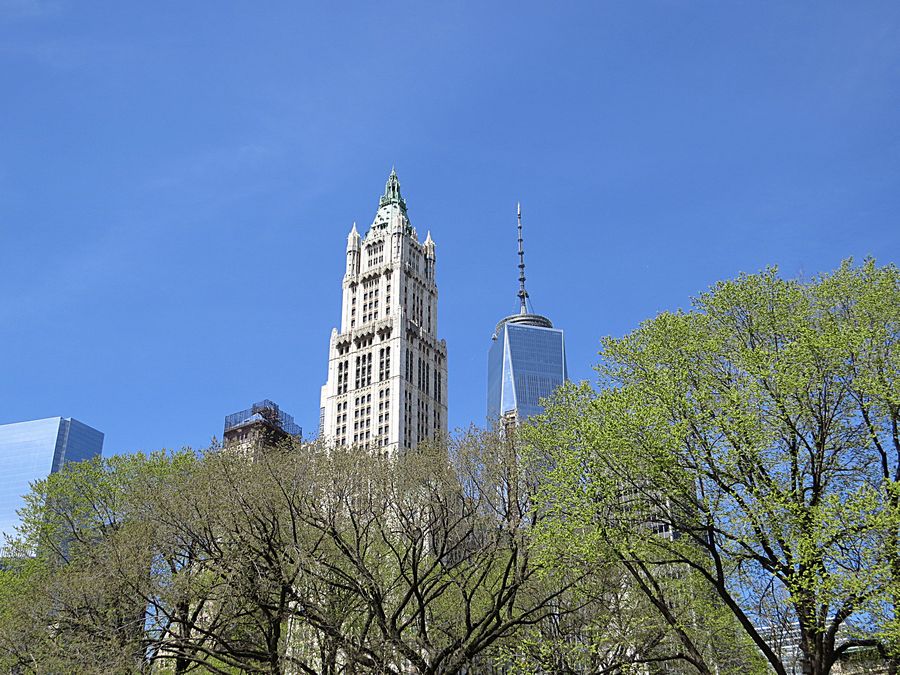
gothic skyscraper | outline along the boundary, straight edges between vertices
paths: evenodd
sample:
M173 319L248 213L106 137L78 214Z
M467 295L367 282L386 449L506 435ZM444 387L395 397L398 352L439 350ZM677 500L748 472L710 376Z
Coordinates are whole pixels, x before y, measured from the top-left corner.
M437 338L437 287L435 281L436 247L429 233L421 243L409 220L396 173L392 169L372 224L362 238L354 225L348 237L340 330L333 329L330 342L327 383L321 389L320 433L327 441L391 453L414 447L423 440L447 434L447 365L446 342Z
M525 270L521 215L521 208L517 207L519 274L519 312L503 319L496 325L488 358L488 378L487 413L489 422L517 422L543 410L540 400L547 397L567 379L567 371L563 330L553 328L550 319L528 311L528 294L525 287Z

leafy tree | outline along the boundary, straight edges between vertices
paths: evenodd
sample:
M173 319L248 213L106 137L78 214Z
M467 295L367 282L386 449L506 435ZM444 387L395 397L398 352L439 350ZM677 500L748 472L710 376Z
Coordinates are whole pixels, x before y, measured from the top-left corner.
M774 269L720 283L694 301L693 311L661 314L622 339L604 339L598 391L574 386L561 391L530 437L545 470L543 501L551 517L544 531L546 539L580 560L617 559L681 644L685 661L703 673L722 667L712 658L723 644L733 644L739 670L742 639L750 639L776 673L785 673L789 654L778 648L778 637L799 636L804 672L824 675L851 646L872 645L891 658L897 653L898 515L900 368L900 274L895 266L877 267L872 260L857 268L848 261L833 273L808 282L781 279Z
M491 650L524 626L536 624L557 610L554 602L574 581L561 575L547 583L553 571L542 568L531 556L530 530L537 516L530 504L532 492L525 481L515 478L515 463L505 442L492 435L469 434L450 450L440 445L389 458L345 448L324 449L308 446L299 450L301 457L268 456L269 477L284 499L283 520L291 525L290 536L280 545L279 564L290 600L294 629L316 638L306 644L328 645L328 661L317 664L318 653L302 663L311 672L332 672L343 666L359 671L384 672L452 673L485 661ZM293 651L295 661L302 660L302 647Z
M0 663L25 672L162 672L455 673L467 668L489 669L498 655L516 653L518 632L552 621L563 622L586 604L576 590L587 572L546 565L533 555L532 531L539 517L531 502L536 486L521 470L512 444L494 435L471 433L449 448L437 445L389 459L356 449L293 444L251 457L225 451L124 456L75 465L36 484L26 509L20 541L22 552L0 576Z
M18 539L4 577L12 592L0 598L0 614L5 636L28 636L17 644L0 641L0 656L16 660L18 667L36 671L129 672L142 668L150 641L148 608L160 606L165 593L155 572L161 560L175 553L170 541L163 539L146 498L161 486L188 475L195 458L192 452L174 454L132 455L75 463L37 483L28 497Z

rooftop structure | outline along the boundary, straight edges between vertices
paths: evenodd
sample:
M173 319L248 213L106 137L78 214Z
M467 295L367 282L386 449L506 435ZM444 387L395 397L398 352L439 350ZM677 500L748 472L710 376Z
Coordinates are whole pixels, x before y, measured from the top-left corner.
M271 447L289 437L301 438L303 430L294 422L294 418L285 412L273 401L267 399L253 404L250 408L226 416L223 437L224 448L243 450L254 454L266 447Z
M278 405L270 400L266 399L254 404L251 408L226 416L225 421L225 432L253 422L262 422L278 428L289 435L296 436L301 435L302 430L295 422L293 417L280 409Z

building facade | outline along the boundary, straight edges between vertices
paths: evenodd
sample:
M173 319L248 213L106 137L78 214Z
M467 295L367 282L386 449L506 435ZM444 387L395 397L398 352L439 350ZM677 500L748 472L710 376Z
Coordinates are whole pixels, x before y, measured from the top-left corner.
M274 447L291 437L300 439L302 431L295 422L293 417L285 412L273 401L267 399L254 404L248 409L229 415L225 418L223 437L223 447L227 450L231 450L255 456L267 448Z
M72 418L53 417L44 419L0 425L0 549L3 545L2 534L13 535L19 520L16 511L24 506L24 497L30 490L29 484L33 481L44 479L50 474L59 470L67 463L88 460L101 454L104 436L101 432Z
M542 411L541 399L546 398L567 379L564 335L562 329L554 328L549 318L528 311L528 294L525 288L525 272L521 217L521 207L517 209L519 257L519 313L503 318L496 326L488 356L487 414L489 423L516 423Z
M327 383L321 389L320 435L329 442L390 453L413 448L428 439L447 435L447 353L445 341L438 338L436 268L436 246L429 233L421 243L409 219L396 172L392 170L372 223L363 237L354 224L347 241L340 330L333 329L330 340Z
M496 327L489 353L488 366L488 419L493 421L513 415L521 420L544 411L540 401L548 396L567 379L564 339L563 330L553 328L552 324L546 317L530 314L520 314L505 318Z

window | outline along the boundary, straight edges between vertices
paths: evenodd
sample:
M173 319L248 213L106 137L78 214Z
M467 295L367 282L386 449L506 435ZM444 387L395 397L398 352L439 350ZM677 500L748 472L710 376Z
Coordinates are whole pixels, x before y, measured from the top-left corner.
M386 347L379 350L379 381L383 381L390 376L390 347Z

